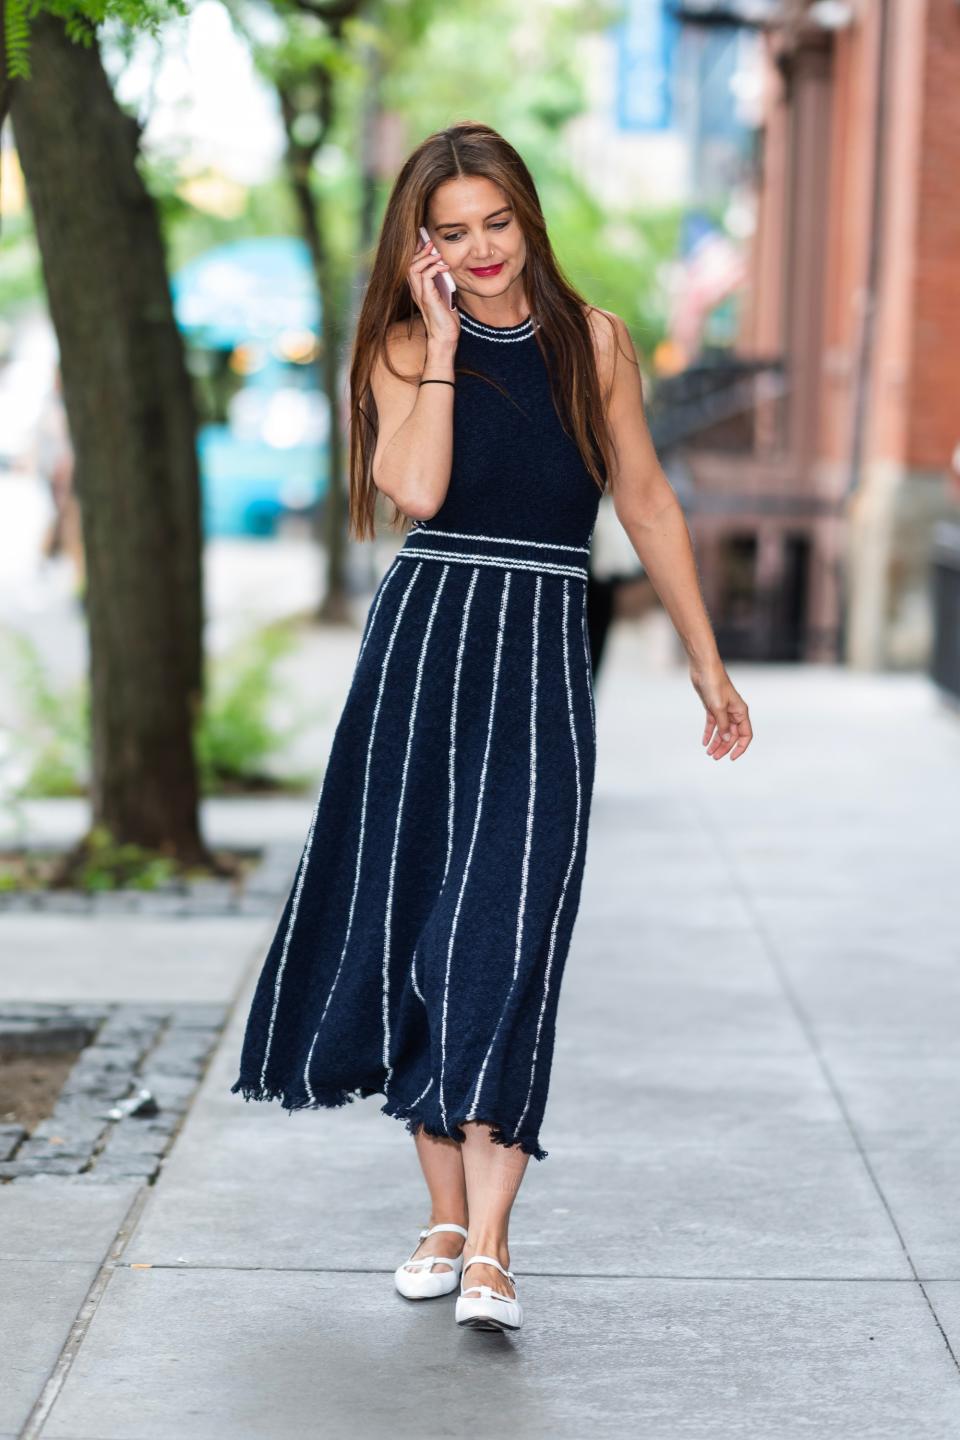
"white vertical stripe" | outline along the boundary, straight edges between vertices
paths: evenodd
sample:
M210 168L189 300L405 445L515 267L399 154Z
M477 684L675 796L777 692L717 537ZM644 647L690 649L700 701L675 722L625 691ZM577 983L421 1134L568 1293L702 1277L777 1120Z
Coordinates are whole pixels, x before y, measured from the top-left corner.
M430 1089L433 1083L433 1077L431 1076L425 1088L411 1104L408 1108L412 1108L418 1104L423 1099Z
M310 1084L309 1077L310 1068L314 1051L319 1035L319 1027L314 1036L309 1050L304 1069L304 1077L306 1089L309 1099L316 1104L316 1098Z
M292 936L297 917L307 867L312 847L327 771L325 767L310 823L298 870L288 922L275 981L273 1001L260 1077L261 1090L265 1087L266 1071L271 1051L282 982Z
M586 619L586 609L585 602L581 622L581 628L587 673L587 682L591 722L594 738L596 740L596 716L592 665Z
M488 1063L500 1031L516 984L520 964L534 818L537 772L537 699L538 677L538 632L542 575L537 575L533 609L531 655L531 691L529 721L529 766L528 799L525 842L522 862L520 896L518 909L513 973L510 986L478 1076L471 1106L465 1119L473 1119L476 1113Z
M452 955L460 909L467 882L480 820L493 725L511 572L507 570L504 577L498 627L486 740L481 770L473 827L460 888L451 927L445 975L441 1035L441 1062L439 1096L444 1128L449 1130L446 1111L443 1086L445 1066L449 984Z
M474 567L465 601L458 646L454 677L450 722L450 743L448 761L448 834L445 866L441 883L441 891L446 881L453 847L454 820L456 729L457 720L459 685L469 614L480 567ZM416 950L411 963L411 978L414 991L426 1008L426 1001L418 985L416 973Z
M568 598L568 580L564 580L563 607L563 653L569 726L573 750L576 784L576 807L572 848L551 930L547 961L545 970L543 995L537 1025L528 1091L523 1111L515 1128L515 1133L519 1134L530 1104L534 1082L541 1029L547 1003L552 965L559 920L578 849L580 828L581 796L580 766L573 707L568 651L567 626Z
M468 619L474 591L479 573L479 567L474 567L465 602L458 647L454 679L450 724L450 743L448 759L448 836L446 860L443 879L446 880L453 848L454 822L456 733L460 675L465 646Z
M415 948L411 966L411 979L414 992L426 1008L426 1000L419 987L416 974L416 950Z
M326 1000L304 1069L304 1082L311 1102L315 1099L309 1080L309 1070L314 1048L341 973L349 942L360 875L365 829L367 798L375 733L392 649L411 590L422 568L422 561L415 568L401 600L384 656L367 749L354 883L350 904L346 932L338 968Z
M382 581L370 618L358 654L358 660L362 655L373 628L374 622L385 592L391 581L398 572L399 568L396 559Z
M382 973L383 1062L387 1070L385 1087L392 1077L392 1067L389 1061L390 1032L389 1017L389 966L391 943L393 899L396 867L406 786L425 660L439 602L450 567L445 564L437 586L425 629L418 660L413 698L410 711L407 739L402 771L390 864L384 924L384 943Z
M260 1078L261 1089L265 1084L266 1069L271 1052L276 1018L284 973L293 932L297 917L307 868L312 848L326 774L325 768L312 816L298 870L292 905L284 940L274 988L274 996ZM364 639L357 657L357 663L373 630L380 605L389 582L398 571L395 564L381 584L376 602L369 614Z

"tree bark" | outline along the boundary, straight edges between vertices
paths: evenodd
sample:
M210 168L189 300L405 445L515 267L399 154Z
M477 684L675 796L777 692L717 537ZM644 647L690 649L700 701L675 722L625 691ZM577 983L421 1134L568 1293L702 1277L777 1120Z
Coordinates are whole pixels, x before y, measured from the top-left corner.
M318 611L318 618L332 623L351 623L352 617L346 589L347 503L344 480L345 448L341 398L342 300L327 242L323 201L314 191L310 179L312 165L332 126L334 107L334 79L323 66L316 66L299 82L276 82L287 136L286 167L304 236L310 252L320 298L321 326L319 366L322 387L328 403L329 419L327 492L322 513L322 528L318 538L326 549L327 565L326 589ZM296 123L301 114L298 92L314 99L310 113L320 121L316 135L306 144L296 139Z
M12 85L11 115L38 238L50 311L59 344L64 396L73 445L86 555L91 691L93 820L120 842L136 843L192 862L207 858L198 830L198 785L191 732L202 696L201 526L194 401L180 336L175 324L157 212L138 170L139 126L117 106L94 43L89 49L71 42L59 20L40 13L31 26L31 78Z

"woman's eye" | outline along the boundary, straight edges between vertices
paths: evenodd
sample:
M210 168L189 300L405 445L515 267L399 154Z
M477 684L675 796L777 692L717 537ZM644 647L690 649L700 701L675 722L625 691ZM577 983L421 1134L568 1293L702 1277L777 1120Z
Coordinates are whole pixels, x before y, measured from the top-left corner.
M463 238L463 233L448 234L442 238L449 243L455 243ZM505 228L510 224L509 220L506 221L493 223L490 228L497 230L501 230Z

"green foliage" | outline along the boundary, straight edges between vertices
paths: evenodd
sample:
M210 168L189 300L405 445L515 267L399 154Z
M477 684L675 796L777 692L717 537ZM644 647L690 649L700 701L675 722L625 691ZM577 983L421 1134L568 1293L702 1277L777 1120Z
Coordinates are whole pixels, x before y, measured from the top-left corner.
M35 852L15 855L0 866L0 893L44 890L59 888L68 882L70 887L90 893L122 889L153 891L169 886L180 877L176 862L164 855L134 844L119 844L105 827L94 827L77 850L67 857Z
M169 858L136 845L117 843L107 828L95 827L86 838L83 851L73 872L72 879L78 888L91 892L128 888L145 891L152 891L167 885L175 878L177 871L176 863Z
M83 685L59 688L51 681L32 642L24 635L10 631L3 637L9 656L9 665L22 713L20 724L9 732L15 773L11 790L22 798L33 798L83 794L87 786L89 739L89 705L87 687Z
M248 788L267 788L279 783L267 773L267 762L275 761L302 726L299 720L279 725L272 712L282 693L276 674L280 662L293 649L294 637L288 628L274 626L249 635L228 653L208 663L206 702L194 737L202 790L207 793ZM8 634L5 638L21 712L17 726L9 730L3 786L8 807L26 799L82 795L88 789L90 717L87 684L58 688L50 679L32 642L20 634Z
M8 71L11 76L24 76L29 74L29 21L36 12L36 4L31 0L6 0L4 8L4 38L7 60Z
M74 42L89 46L95 42L98 26L111 19L132 30L155 34L170 17L187 14L188 0L5 0L5 37L7 56L7 73L9 78L29 79L31 73L29 59L29 24L42 12L52 15L63 21L67 34Z
M236 216L216 215L192 205L181 191L182 177L175 162L151 155L142 155L139 163L144 182L157 203L166 241L170 272L175 273L180 267L209 250L237 239L281 235L286 236L296 233L298 223L289 186L283 178L277 177L246 190L244 210Z
M206 700L195 740L202 790L209 792L264 783L266 763L290 740L300 726L290 726L280 732L270 713L280 693L276 673L279 662L289 654L294 644L290 629L274 625L246 637L234 649L209 667Z
M6 322L14 322L15 311L28 302L35 301L44 295L41 265L31 219L25 208L22 213L3 215L3 227L0 233L0 313ZM5 155L4 166L12 162Z

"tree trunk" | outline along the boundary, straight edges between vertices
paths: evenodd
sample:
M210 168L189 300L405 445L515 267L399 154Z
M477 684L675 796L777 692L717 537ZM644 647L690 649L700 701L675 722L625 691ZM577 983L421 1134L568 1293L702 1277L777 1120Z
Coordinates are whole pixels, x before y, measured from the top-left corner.
M137 167L139 130L114 99L95 44L89 48L70 42L60 21L42 13L31 24L31 78L12 85L11 114L38 238L49 305L59 344L64 396L73 445L86 553L91 690L93 819L118 841L135 843L191 861L206 858L198 827L198 787L191 733L202 695L201 534L195 410L180 336L175 324L157 212Z
M383 124L384 120L383 95L384 53L382 45L369 43L362 48L362 62L365 79L360 119L359 160L360 203L357 250L358 260L353 273L347 327L349 336L355 335L363 299L369 280L370 267L369 258L375 249L378 188L380 178L389 179L382 169ZM354 542L366 565L366 582L369 590L375 589L379 578L374 545L364 542Z
M321 249L319 269L323 332L322 356L325 374L325 388L329 403L330 421L328 448L329 472L327 499L324 511L324 536L328 559L326 592L319 610L320 618L328 621L353 623L346 586L347 533L347 497L345 487L345 451L341 387L342 317L341 313L342 297L325 250ZM324 201L317 199L314 211L316 234L322 245Z
M310 177L312 164L332 125L335 82L327 70L317 65L303 85L277 82L287 137L286 166L303 233L311 254L320 300L321 317L320 376L329 411L328 486L320 538L327 555L327 584L318 613L321 620L338 623L353 621L346 590L346 543L347 499L344 482L345 448L340 387L342 338L341 298L327 241L322 198L314 193ZM298 103L298 91L315 99L315 109L310 112L320 121L317 133L307 144L296 140L296 123L301 113Z

